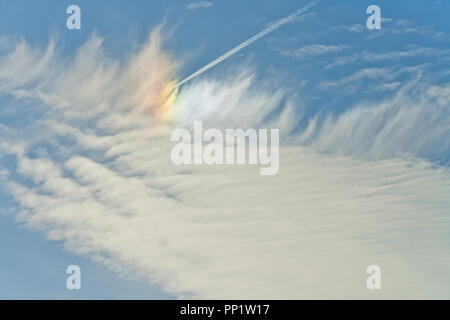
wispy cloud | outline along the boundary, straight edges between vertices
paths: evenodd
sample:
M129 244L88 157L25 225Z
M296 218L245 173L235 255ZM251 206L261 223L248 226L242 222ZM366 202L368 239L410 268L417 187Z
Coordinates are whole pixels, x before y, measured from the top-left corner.
M430 61L432 61L438 57L446 57L450 55L450 50L442 48L434 48L414 46L411 45L406 47L402 50L378 52L373 52L366 50L359 52L353 53L349 55L344 55L335 57L333 61L327 65L324 69L330 69L335 67L340 66L346 65L351 63L374 62L386 60L396 60L420 57L423 58L429 58Z
M367 92L375 90L385 89L390 90L394 87L396 87L395 83L408 79L408 84L410 81L415 82L430 65L424 64L423 65L407 66L403 67L399 66L391 67L371 67L358 69L351 74L334 80L325 81L319 84L318 89L326 91L335 90L347 94L352 94L359 90L361 92ZM391 56L387 55L381 59L395 58L395 53ZM326 67L325 69L335 66L332 64ZM366 54L366 57L370 57L370 54ZM349 56L349 58L354 58L354 56ZM340 61L344 63L349 61ZM378 61L377 57L374 61Z
M401 157L409 158L414 157L432 159L438 162L445 163L449 161L448 156L450 152L450 111L448 107L450 99L450 85L429 85L421 79L417 78L405 82L382 83L391 90L399 88L393 97L374 104L367 102L360 102L350 110L335 117L328 115L320 125L317 118L313 118L299 140L301 144L312 145L322 151L369 159L377 159ZM354 79L358 79L367 72L373 74L373 70L367 70L366 72L357 74Z
M15 164L3 174L4 186L19 205L17 219L45 233L50 240L63 240L68 249L91 258L119 272L136 272L180 297L217 298L368 298L370 293L364 286L365 268L372 263L380 265L390 283L380 292L380 297L449 297L450 291L442 283L449 283L450 243L449 237L450 175L448 168L433 165L419 157L428 152L427 143L441 144L441 152L448 150L448 87L409 83L396 97L379 105L361 106L339 117L329 117L323 123L316 119L302 132L296 134L296 113L303 103L287 95L287 89L270 80L269 85L249 71L196 80L181 91L174 105L174 123L159 121L157 110L165 84L173 80L176 63L163 48L158 30L140 52L132 53L128 62L117 61L104 54L100 37L92 36L70 64L56 55L52 43L47 50L38 50L21 41L11 53L0 58L0 91L2 95L27 92L27 96L15 94L14 112L22 113L21 106L28 102L43 112L19 128L9 127L16 133L2 140L0 153L15 157ZM170 133L174 126L187 125L193 119L204 120L205 125L219 127L282 127L281 165L279 174L269 179L259 176L254 167L175 166L170 163ZM373 74L373 70L356 74L351 82ZM327 52L322 48L310 48L311 52ZM178 122L177 115L187 122ZM23 68L32 65L40 68Z
M344 46L327 45L317 44L313 44L315 45L310 45L296 49L290 50L279 50L281 54L290 57L300 60L304 60L327 54L339 52L347 48Z
M382 17L382 26L381 30L377 30L376 32L372 32L367 29L366 25L362 24L344 25L336 26L332 26L330 29L333 31L339 32L344 31L353 33L357 33L366 35L370 39L379 37L383 35L389 34L396 35L411 34L415 34L427 36L435 40L442 41L448 41L450 36L445 32L435 29L431 26L422 25L418 25L408 20L404 19L396 19L386 18Z
M194 10L204 8L208 8L213 6L213 3L209 1L202 1L200 2L196 2L188 4L186 7L187 10Z

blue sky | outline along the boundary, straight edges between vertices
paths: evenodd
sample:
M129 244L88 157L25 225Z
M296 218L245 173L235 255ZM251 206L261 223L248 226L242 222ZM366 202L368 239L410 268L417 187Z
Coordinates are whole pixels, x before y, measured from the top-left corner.
M159 174L138 176L164 194L163 199L180 196L179 202L186 206L175 209L167 202L123 201L129 206L124 212L138 212L148 205L152 212L176 212L188 220L209 205L221 216L241 199L231 191L229 201L222 203L220 188L236 189L232 179L218 185L210 199L194 193L220 172L194 171L192 180L175 180L184 174L166 167L150 153L142 155L135 150L113 163L102 157L106 150L73 146L87 141L70 135L76 130L101 139L117 131L115 126L100 122L109 108L134 99L136 93L125 84L153 83L142 75L134 76L133 71L108 75L116 66L139 60L138 55L149 47L148 34L162 24L163 47L147 54L153 61L135 68L148 67L149 76L166 77L158 68L168 61L176 61L174 78L184 78L277 20L300 8L306 1L233 0L208 2L195 6L193 1L2 1L0 7L0 128L10 150L26 145L24 153L0 150L1 183L5 186L0 193L0 281L0 298L125 299L158 299L182 297L230 297L230 292L207 285L219 278L242 284L242 279L231 276L217 265L241 259L243 268L234 270L234 274L247 272L245 258L230 249L220 258L206 248L191 252L192 258L185 258L183 248L174 234L183 234L183 224L167 231L165 223L157 219L148 224L160 226L153 241L161 246L133 250L133 235L119 228L115 231L124 237L123 245L106 243L93 245L102 230L87 231L80 239L70 233L81 226L57 218L39 213L48 209L33 205L32 194L53 195L42 186L56 177L36 178L27 161L46 159L65 170L63 176L69 179L86 178L79 185L93 183L80 172L89 166L77 157L91 160L124 178L155 170ZM316 152L305 160L303 171L320 172L311 162L327 166L328 157L336 157L339 168L323 177L299 175L295 183L289 179L274 183L284 196L291 190L303 190L302 181L308 181L304 195L316 187L331 204L349 209L356 217L342 215L342 221L359 221L358 214L371 219L378 214L361 210L347 193L340 195L339 176L354 167L356 176L344 175L349 193L370 190L359 198L374 199L373 207L383 213L374 224L379 232L367 227L366 232L349 229L335 237L342 247L352 248L354 239L359 252L383 252L378 258L391 268L393 280L406 264L412 263L411 274L421 273L418 282L406 286L403 278L384 297L402 297L411 289L427 283L425 296L449 297L449 291L439 287L438 275L445 278L449 251L448 222L449 202L443 195L449 189L448 168L450 157L449 105L450 61L450 3L446 1L324 1L296 21L284 25L184 86L175 109L190 122L199 106L211 106L211 114L204 112L199 116L213 126L219 123L258 126L275 121L285 133L282 139L286 144ZM65 287L65 268L73 263L82 267L83 290L69 292ZM333 218L317 204L313 193L292 207L311 210L332 226ZM72 4L81 6L82 30L67 30L65 9ZM280 285L281 297L298 297L271 266L260 277ZM382 30L368 30L366 8L372 4L381 6ZM277 250L286 250L286 265L297 266L289 257L292 252L305 250L301 260L315 254L306 249L291 247L288 238ZM33 74L33 68L43 60L51 39L55 39L55 50L49 62ZM256 200L266 192L262 190L240 205L265 213ZM224 238L243 240L253 235L244 232L237 234L219 226ZM188 224L185 245L197 243L196 228ZM275 197L267 207L273 210L267 216L279 210L291 211ZM57 212L69 202L55 194L52 209ZM222 94L231 105L223 119L214 119L214 113L225 109ZM20 38L27 44L23 55L10 55L20 44ZM434 252L430 266L418 262L427 252ZM290 153L286 158L286 172L295 172ZM170 144L152 140L146 148L156 145L162 151ZM102 38L101 49L94 45L83 51L79 48ZM16 221L24 209L34 212L24 221ZM74 67L80 62L89 66L78 75ZM45 121L68 125L64 128L46 127ZM428 239L422 247L409 248L407 241L420 244L422 239ZM119 265L129 271L123 277L113 270ZM353 289L340 283L335 286L351 295ZM356 260L362 266L371 259L362 254ZM311 291L311 296L326 297L325 290ZM220 238L211 242L228 249L226 241ZM239 297L250 297L243 284L242 292L236 287ZM98 183L93 190L113 194ZM286 213L286 220L276 220L281 229L291 216ZM92 261L97 253L106 259L102 263ZM210 221L207 214L199 213L198 221ZM323 241L307 238L320 249ZM139 162L143 158L155 166L149 168ZM308 279L300 277L299 284L308 287ZM90 111L95 113L90 119L79 116ZM349 275L353 273L342 264L342 274ZM208 242L211 235L206 232L200 242ZM259 278L255 278L252 290L258 290ZM13 182L25 189L6 187ZM323 273L332 278L332 271L324 268ZM63 85L51 80L60 75ZM428 183L436 189L421 190ZM311 220L311 228L323 223ZM128 172L127 165L141 168ZM299 243L292 230L292 243ZM311 263L303 271L316 269ZM94 203L87 211L97 212ZM101 88L93 94L88 87ZM265 114L264 120L257 121L259 114ZM108 152L117 152L113 143ZM328 191L327 183L337 187ZM124 221L137 226L137 221ZM340 209L333 217L341 217Z

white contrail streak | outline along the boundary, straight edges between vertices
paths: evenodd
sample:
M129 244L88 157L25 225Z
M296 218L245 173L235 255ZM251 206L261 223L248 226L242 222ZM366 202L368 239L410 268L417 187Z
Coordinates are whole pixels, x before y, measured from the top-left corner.
M285 24L291 21L314 6L318 4L321 0L313 0L305 5L301 8L292 13L286 17L281 19L276 22L244 42L240 44L234 48L197 71L176 84L172 87L175 88L185 83L201 74L209 69L233 55L242 49L246 47L252 43Z

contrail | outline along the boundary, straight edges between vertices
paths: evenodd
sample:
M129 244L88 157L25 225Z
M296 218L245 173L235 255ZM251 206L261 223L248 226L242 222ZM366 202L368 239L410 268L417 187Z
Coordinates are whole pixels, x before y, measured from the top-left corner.
M291 21L314 6L318 4L322 0L313 0L305 5L301 8L292 13L286 17L281 19L276 22L244 42L240 44L234 48L197 71L191 75L174 85L172 89L173 89L185 83L201 74L209 69L233 55L242 49L246 47L252 43L285 24Z

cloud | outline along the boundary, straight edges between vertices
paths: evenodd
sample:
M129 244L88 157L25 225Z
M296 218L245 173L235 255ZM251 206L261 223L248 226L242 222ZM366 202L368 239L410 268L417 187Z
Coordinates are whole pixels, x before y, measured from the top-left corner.
M399 19L395 20L390 18L384 18L383 16L381 30L377 30L377 32L370 31L365 24L359 24L347 25L333 26L330 30L338 32L344 31L354 33L365 34L369 40L370 39L380 37L382 35L390 34L395 35L414 34L426 36L438 41L448 41L449 35L445 32L437 30L430 26L420 25L405 19Z
M196 2L188 4L186 7L187 10L194 10L204 8L209 8L213 6L213 3L209 1L202 1L200 2Z
M390 86L399 87L393 97L375 104L368 102L360 102L346 112L334 117L329 115L319 125L316 118L312 118L300 139L301 144L312 144L318 150L369 159L377 159L401 157L407 158L416 157L429 159L442 163L448 163L450 151L450 111L448 107L450 99L450 85L429 85L418 79L414 79L405 84L395 82Z
M368 28L364 25L360 24L355 24L351 25L347 25L335 26L331 27L331 30L340 32L341 31L345 31L355 33L361 33L367 29Z
M345 56L338 56L330 63L324 68L325 70L340 66L346 65L352 63L375 62L386 60L396 60L421 57L422 58L431 58L430 61L434 61L438 57L444 57L450 55L450 50L445 49L441 48L435 48L415 46L409 45L402 50L398 50L386 52L373 52L366 50L359 52L353 53L349 55Z
M450 50L433 48L421 47L413 48L408 50L400 51L393 51L386 53L369 53L364 56L364 60L369 61L391 60L396 59L403 59L413 57L423 56L427 56L434 57L442 55L448 55L450 52Z
M435 86L422 82L410 82L392 99L379 104L361 105L338 117L328 117L326 121L313 120L307 128L296 134L297 120L301 116L302 102L288 95L289 90L271 79L262 80L250 70L227 74L214 73L207 78L197 79L182 89L174 101L164 89L175 80L176 63L164 49L158 28L139 52L131 53L125 61L114 60L103 52L101 39L95 35L81 48L71 63L53 53L53 49L39 50L22 41L8 54L0 58L0 90L2 96L27 91L27 95L15 95L13 112L21 113L28 102L41 111L39 118L29 117L23 127L9 127L14 133L7 136L0 146L0 155L14 158L14 165L4 168L4 186L18 204L17 219L45 233L49 239L63 241L67 249L90 258L120 273L138 273L178 297L235 299L244 298L394 298L449 297L449 280L450 174L448 167L433 164L421 156L444 157L448 149L448 86ZM170 134L174 127L189 126L194 119L218 128L251 127L281 127L280 173L272 177L261 177L256 166L175 166L170 161ZM365 288L366 266L380 264L383 275L383 290L375 295ZM357 81L368 73L361 72L351 81ZM8 62L14 62L10 70L6 68ZM23 68L33 64L41 68Z
M293 50L284 50L280 51L283 55L291 57L300 60L304 60L327 54L332 53L340 52L346 48L345 46L323 45L319 44L313 44L315 45L310 45L300 48Z
M404 76L413 81L423 73L425 66L423 65L416 65L418 66L404 67L381 67L383 68L376 67L359 69L349 76L344 77L337 80L333 80L322 82L319 86L320 89L325 91L334 90L340 90L341 93L352 94L358 90L362 90L364 89L368 91L382 89L383 87L388 89L392 87L392 85Z

